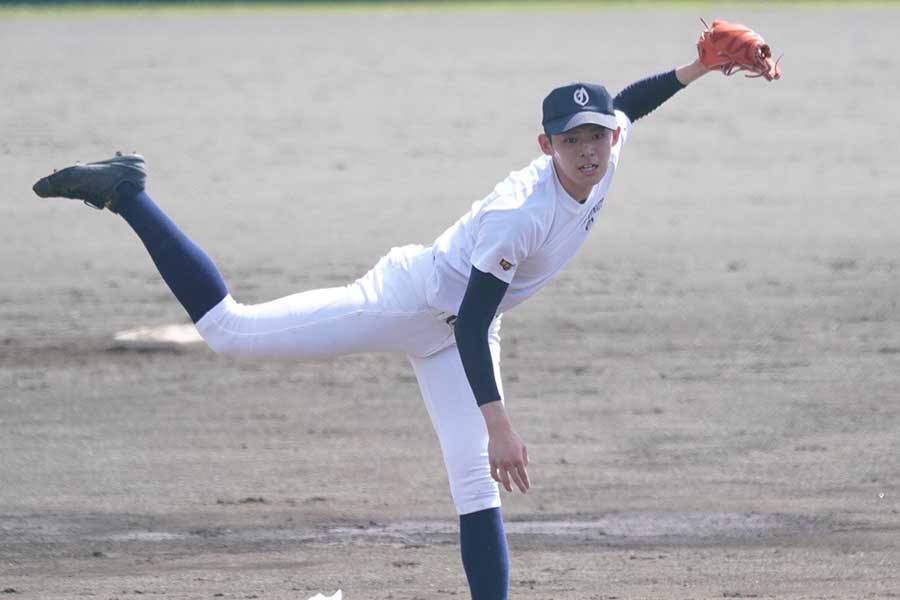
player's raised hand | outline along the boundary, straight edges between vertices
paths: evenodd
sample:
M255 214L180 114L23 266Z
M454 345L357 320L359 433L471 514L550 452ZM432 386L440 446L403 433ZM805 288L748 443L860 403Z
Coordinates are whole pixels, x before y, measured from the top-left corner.
M781 75L779 64L780 59L773 61L770 47L758 33L745 25L721 20L714 20L711 26L701 19L705 27L696 44L699 60L709 69L719 70L726 75L731 75L739 71L749 71L748 77L762 77L769 81L778 80Z

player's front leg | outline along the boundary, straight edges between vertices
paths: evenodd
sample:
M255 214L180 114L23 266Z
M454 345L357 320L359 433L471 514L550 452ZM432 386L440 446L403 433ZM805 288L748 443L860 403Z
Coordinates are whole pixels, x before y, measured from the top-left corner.
M429 357L410 357L428 411L439 439L450 485L451 494L459 516L461 558L473 600L508 600L509 562L507 543L500 508L499 486L492 477L488 456L488 434L485 422L466 378L457 348L452 346ZM491 349L494 362L494 372L499 384L499 345L492 344Z

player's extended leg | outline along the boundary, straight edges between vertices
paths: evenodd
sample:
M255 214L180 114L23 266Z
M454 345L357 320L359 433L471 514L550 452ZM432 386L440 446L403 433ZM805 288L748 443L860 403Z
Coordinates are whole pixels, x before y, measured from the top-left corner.
M214 306L225 298L228 292L221 274L209 256L186 236L170 218L154 203L144 190L147 170L141 155L117 155L111 159L63 169L37 181L33 189L40 197L65 197L79 199L98 209L106 208L121 215L137 234L142 241L164 280L195 323Z
M217 268L207 254L189 239L153 201L144 190L146 171L143 158L138 155L119 155L109 160L66 168L40 180L33 187L40 197L63 197L80 199L97 208L106 208L121 215L140 237L164 279L188 313L209 346L217 352L244 357L274 357L315 358L370 351L395 351L424 355L447 343L453 332L418 300L416 284L407 270L411 258L401 250L384 258L366 276L347 286L308 291L257 305L242 305L231 297ZM421 257L430 261L430 253Z
M456 345L427 357L410 357L429 414L440 441L453 499L459 516L460 526L460 546L463 564L473 600L506 600L508 596L509 562L506 539L500 511L500 500L498 487L491 477L487 451L488 435L484 420L465 375ZM499 339L493 334L491 344L495 372L501 392L499 362Z

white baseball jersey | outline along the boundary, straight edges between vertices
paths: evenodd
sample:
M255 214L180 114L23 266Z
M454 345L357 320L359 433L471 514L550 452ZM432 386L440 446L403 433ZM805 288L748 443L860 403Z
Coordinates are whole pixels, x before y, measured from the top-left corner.
M498 309L499 314L519 304L542 288L575 254L587 237L609 189L621 151L628 137L631 123L623 112L615 112L621 131L618 141L612 149L608 168L603 178L592 190L585 202L580 203L567 193L557 178L551 156L543 155L524 169L512 173L485 198L473 204L471 210L443 233L433 244L434 272L427 285L426 294L430 306L454 315L461 304L472 266L510 284Z

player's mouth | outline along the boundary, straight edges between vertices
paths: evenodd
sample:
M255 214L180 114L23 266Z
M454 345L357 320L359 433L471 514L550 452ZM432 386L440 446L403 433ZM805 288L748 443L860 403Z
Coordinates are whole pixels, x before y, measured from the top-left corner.
M582 166L578 168L579 172L587 176L592 176L596 175L599 169L599 165L595 163L591 163Z

